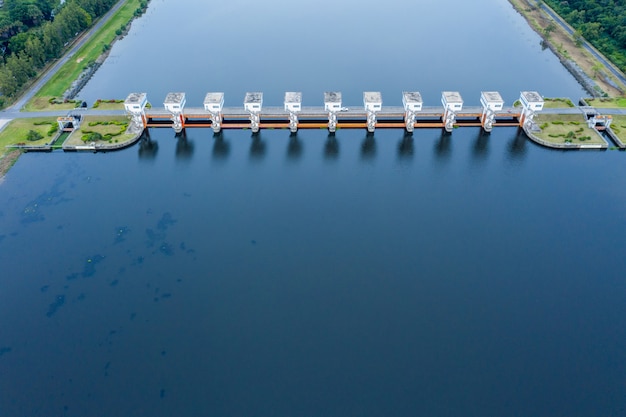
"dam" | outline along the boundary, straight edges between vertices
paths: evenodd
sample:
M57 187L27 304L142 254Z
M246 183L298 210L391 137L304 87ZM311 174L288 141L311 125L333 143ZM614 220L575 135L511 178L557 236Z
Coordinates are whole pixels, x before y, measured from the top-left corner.
M188 127L210 128L217 134L223 129L250 129L254 134L262 129L288 129L294 133L301 129L327 129L332 133L341 128L365 129L372 134L378 128L401 128L411 133L416 128L441 128L448 132L457 127L469 126L480 127L488 133L496 126L517 126L525 129L532 126L534 116L543 109L544 101L539 93L532 91L521 91L519 107L505 107L500 93L493 91L482 91L479 106L465 106L459 91L442 91L440 106L424 106L420 91L402 92L402 106L383 106L382 93L369 91L363 93L363 106L345 108L340 91L324 92L323 106L302 106L302 92L286 92L283 107L263 107L263 92L249 92L245 94L242 107L224 107L224 92L210 92L206 94L202 107L186 107L186 94L181 92L168 93L163 102L163 109L149 106L146 93L130 93L124 102L125 110L138 125L148 128L171 127L177 133Z

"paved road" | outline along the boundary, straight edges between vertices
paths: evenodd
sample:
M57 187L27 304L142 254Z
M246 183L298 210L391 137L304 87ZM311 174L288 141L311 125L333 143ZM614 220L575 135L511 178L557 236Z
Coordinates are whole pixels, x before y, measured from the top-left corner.
M66 52L64 56L55 62L53 66L48 69L15 104L0 113L0 118L5 119L10 119L16 117L15 113L19 112L24 106L43 86L53 75L57 73L60 68L92 37L94 33L106 23L112 15L116 13L126 0L120 0L103 16L96 22L93 27L75 40L71 48Z
M626 78L623 73L616 68L612 63L583 38L583 47L588 51L610 71L615 77L619 79L621 83L626 84ZM575 36L575 31L570 25L551 9L542 1L537 0L537 5L545 12L570 35Z

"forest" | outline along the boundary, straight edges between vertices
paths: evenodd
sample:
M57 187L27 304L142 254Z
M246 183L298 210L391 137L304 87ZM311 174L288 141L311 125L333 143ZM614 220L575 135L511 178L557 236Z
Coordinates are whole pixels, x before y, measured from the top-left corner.
M626 72L626 2L622 0L542 0L566 20L576 31L577 35L583 37L600 51L623 71Z
M92 21L105 14L118 0L5 0L0 9L0 50L2 57L0 64L0 107L6 99L12 97L21 91L21 87L33 77L49 62L59 57L65 46L81 32L91 26Z

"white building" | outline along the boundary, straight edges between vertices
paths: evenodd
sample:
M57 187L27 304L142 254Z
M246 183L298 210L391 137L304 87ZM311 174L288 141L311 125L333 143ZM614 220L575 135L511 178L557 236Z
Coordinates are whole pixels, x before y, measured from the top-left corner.
M416 113L422 110L423 102L420 92L406 92L406 91L402 93L402 100L405 113L404 119L407 132L413 132L416 119Z
M366 111L375 112L382 110L382 94L379 92L364 92L363 95L364 107Z
M284 100L284 110L290 112L296 113L301 111L302 99L302 92L286 92Z
M459 92L445 91L442 94L441 102L442 102L444 108L444 112L442 118L444 123L444 127L447 132L452 132L454 125L456 121L456 113L462 110L463 100Z
M125 98L124 105L125 109L128 113L135 114L141 114L144 110L147 104L147 93L130 93L126 99Z
M402 100L404 108L406 112L418 112L422 110L423 102L420 92L403 92Z
M504 101L501 96L499 92L494 91L490 91L486 92L484 90L481 94L480 102L484 109L488 109L494 111L501 111L504 105Z
M257 113L261 111L263 102L263 92L247 92L244 99L244 109L251 113Z
M483 128L486 132L491 132L492 129L495 122L496 111L502 111L504 105L504 101L501 96L499 92L491 91L486 92L481 92L481 97L480 101L483 108L481 119L481 124Z
M247 92L244 99L244 109L250 113L250 126L253 133L257 133L260 128L260 117L259 113L261 112L263 100L263 92Z
M543 109L544 103L542 96L538 92L530 91L524 91L520 93L520 101L522 105L522 110L520 118L520 126L524 128L532 127L535 114Z
M210 113L211 122L211 126L214 132L218 134L221 130L222 118L222 113L224 102L224 92L210 92L206 94L203 104L204 104L204 109Z
M209 112L213 114L218 114L222 112L224 104L224 92L210 92L206 94L203 104L204 104L204 109Z
M342 92L324 92L324 110L331 112L336 112L341 111L342 107Z
M536 112L542 110L544 105L544 101L542 97L538 92L530 91L523 91L520 95L520 100L523 107L531 110Z
M461 111L463 104L463 100L459 92L445 91L442 93L442 97L441 101L443 106L445 110L451 110L455 112Z
M284 100L284 110L289 112L289 123L290 131L293 133L297 132L298 126L298 117L297 113L301 111L302 107L301 105L302 101L302 92L286 92Z
M179 114L183 112L186 102L185 93L177 92L179 93L168 93L164 101L164 106L166 110L174 114Z

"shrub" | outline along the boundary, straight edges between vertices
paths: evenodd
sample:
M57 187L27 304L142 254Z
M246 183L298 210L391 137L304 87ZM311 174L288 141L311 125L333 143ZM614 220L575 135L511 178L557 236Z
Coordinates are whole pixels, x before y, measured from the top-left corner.
M26 136L26 140L32 142L37 141L43 138L43 135L40 133L34 130L29 130L29 131Z
M96 132L91 132L87 134L84 134L81 139L85 142L93 142L97 141L102 140L102 136L100 133Z
M49 129L47 133L48 136L51 136L55 134L58 130L59 129L58 124L52 124Z

